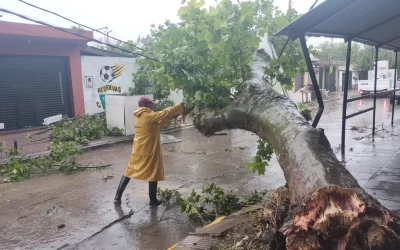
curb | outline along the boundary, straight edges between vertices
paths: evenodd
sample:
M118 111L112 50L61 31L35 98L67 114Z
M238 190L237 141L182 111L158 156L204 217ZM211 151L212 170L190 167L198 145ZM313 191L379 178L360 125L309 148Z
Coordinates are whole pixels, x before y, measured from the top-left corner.
M80 148L85 152L92 150L94 150L108 147L112 146L129 142L133 143L132 142L134 135L131 135L127 136L123 136L116 138L115 138L108 140L102 140L89 142L87 145L81 145ZM24 155L23 157L28 159L37 158L43 156L48 156L50 153L50 151L43 151L41 152L40 152L29 154ZM167 134L175 132L186 129L189 129L195 127L192 125L188 125L186 126L182 126L181 128L163 132L160 132L163 134ZM5 164L9 162L10 158L5 158L7 159L1 159L0 162L0 166ZM17 156L13 158L19 158L22 156Z
M234 227L241 223L240 216L257 211L263 209L262 205L254 205L249 207L244 208L226 217L224 216L218 218L198 231L189 234L186 238L167 249L168 250L186 250L190 249L203 250L207 250L211 249L214 245L219 243L224 235L230 230Z
M89 142L89 144L85 145L81 145L80 148L81 149L85 152L90 151L88 150L93 150L107 147L132 141L134 136L124 136L123 138L113 139L115 140ZM27 154L22 157L30 159L37 158L42 156L46 156L50 155L50 151L44 151L35 153L29 154ZM5 158L7 159L2 159L0 162L0 166L9 162L10 158ZM15 156L17 157L12 157L15 158L20 158L23 156Z

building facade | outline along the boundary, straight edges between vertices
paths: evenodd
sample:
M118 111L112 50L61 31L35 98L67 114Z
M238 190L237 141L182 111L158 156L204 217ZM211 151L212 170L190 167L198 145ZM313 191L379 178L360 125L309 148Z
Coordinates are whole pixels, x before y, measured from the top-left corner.
M40 126L43 122L44 118L60 114L74 116L85 113L82 77L80 46L85 45L89 40L45 26L0 21L0 123L3 130L11 130L35 127ZM93 38L93 33L88 31L69 30L74 32L78 32L89 38Z

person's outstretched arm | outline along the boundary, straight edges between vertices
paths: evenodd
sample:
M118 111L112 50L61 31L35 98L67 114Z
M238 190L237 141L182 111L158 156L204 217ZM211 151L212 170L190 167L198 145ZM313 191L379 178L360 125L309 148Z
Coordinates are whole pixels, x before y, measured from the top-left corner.
M180 114L184 112L184 105L182 104L177 104L175 105L167 108L161 111L156 112L152 112L146 116L149 121L158 122L160 123L160 125L165 123L165 120L167 120Z

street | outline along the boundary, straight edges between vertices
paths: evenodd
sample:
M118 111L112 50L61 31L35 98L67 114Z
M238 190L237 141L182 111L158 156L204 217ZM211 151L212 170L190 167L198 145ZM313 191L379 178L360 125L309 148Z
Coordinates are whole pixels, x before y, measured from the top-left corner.
M148 208L147 183L133 180L129 183L124 195L121 210L114 207L113 200L119 180L126 167L131 150L131 142L118 145L86 152L79 158L82 165L92 164L97 165L114 164L101 170L87 170L67 175L58 173L44 174L19 183L1 184L0 189L0 249L165 249L182 239L201 225L191 222L177 209L168 210L160 221L166 207L161 206L157 209ZM257 151L257 136L245 131L229 131L227 135L204 137L193 128L188 128L171 134L184 142L163 145L163 150L166 181L159 183L160 188L178 189L183 194L187 194L193 189L199 189L205 183L214 183L239 195L245 195L256 189L273 189L285 184L284 176L275 157L271 161L265 175L258 176L247 171L244 166ZM386 164L391 161L400 148L398 127L391 133L380 131L374 141L370 138L372 123L372 111L348 120L347 130L346 165L362 186L366 187L370 194L382 199L382 203L390 209L399 208L400 199L395 190L400 191L400 169L391 168L390 174L392 192L376 187L373 182L375 177L386 178L379 175ZM325 102L325 111L318 127L324 128L333 149L340 160L339 146L341 135L341 119L342 111L341 100ZM390 131L391 106L388 99L377 99L377 130L383 122L386 129ZM362 100L348 104L348 114L373 106L371 100ZM129 218L103 229L106 225L131 211L135 213ZM395 123L400 126L400 106L396 106ZM102 180L105 175L116 176L107 180ZM379 144L386 145L384 149L380 149ZM353 125L360 129L350 129Z

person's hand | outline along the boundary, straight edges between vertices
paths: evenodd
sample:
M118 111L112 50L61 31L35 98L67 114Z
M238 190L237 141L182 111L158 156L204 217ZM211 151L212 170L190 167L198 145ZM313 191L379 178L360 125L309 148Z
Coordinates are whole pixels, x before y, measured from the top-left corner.
M181 105L184 111L182 114L183 116L187 116L194 108L195 107L189 108L187 108L184 103L181 103Z

